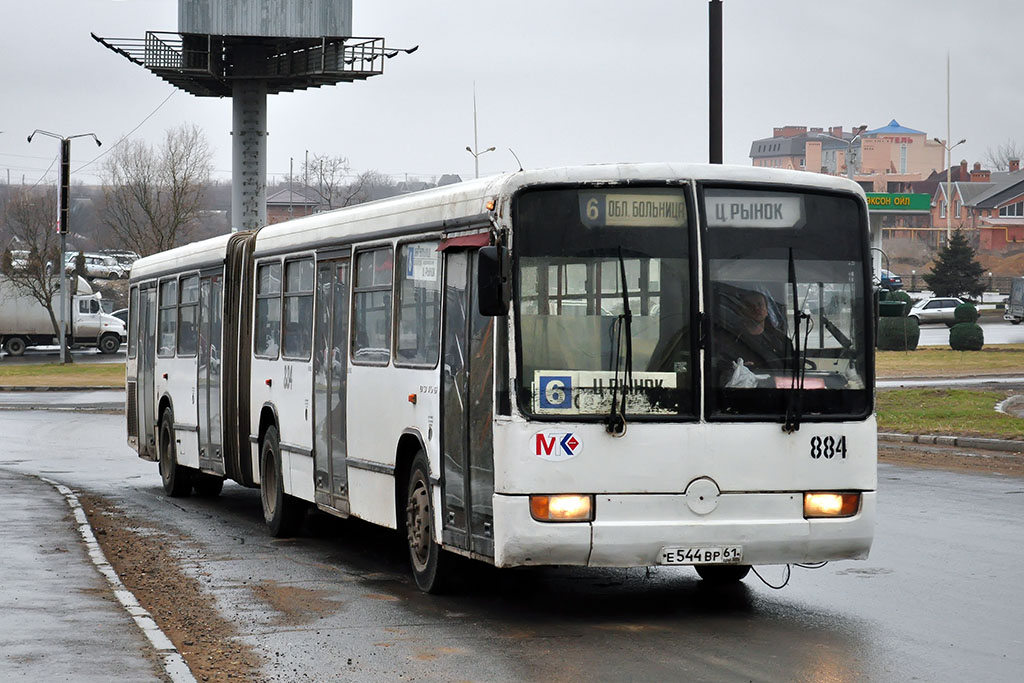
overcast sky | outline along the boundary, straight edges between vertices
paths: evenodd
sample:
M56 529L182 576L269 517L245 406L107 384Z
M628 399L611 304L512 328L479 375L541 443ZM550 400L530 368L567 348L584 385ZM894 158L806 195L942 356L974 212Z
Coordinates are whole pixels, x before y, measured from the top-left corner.
M472 178L473 83L477 92L479 148L498 148L480 157L481 175L518 169L510 147L528 168L610 161L707 161L707 0L519 0L501 3L484 0L354 0L353 34L384 37L393 47L421 46L418 52L387 60L385 74L360 82L269 97L268 174L286 177L291 157L297 173L306 152L346 156L355 171L374 169L396 176L422 177L453 173ZM952 140L967 139L954 153L954 160L984 161L987 151L1009 140L1024 142L1024 95L1020 41L1024 4L1002 0L862 0L856 3L821 0L724 0L724 155L726 163L749 165L749 144L781 125L880 127L891 121L946 138L946 54L952 60ZM177 31L177 0L4 0L0 47L0 181L37 183L57 153L57 141L40 137L27 145L26 136L38 127L64 135L95 131L105 145L100 149L84 138L72 144L74 178L95 183L102 161L82 167L138 126L133 136L156 144L170 127L190 121L204 128L215 151L216 175L227 179L231 163L231 100L189 96L93 41L89 32L108 38L142 38L146 31Z

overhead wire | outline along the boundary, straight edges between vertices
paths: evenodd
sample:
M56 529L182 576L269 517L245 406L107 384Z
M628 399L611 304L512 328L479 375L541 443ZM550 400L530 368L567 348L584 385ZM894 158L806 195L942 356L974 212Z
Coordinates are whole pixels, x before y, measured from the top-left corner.
M172 90L170 94L154 109L131 130L120 138L112 145L89 161L74 169L73 173L77 173L99 160L101 158L115 149L126 140L162 108L175 94L178 90Z

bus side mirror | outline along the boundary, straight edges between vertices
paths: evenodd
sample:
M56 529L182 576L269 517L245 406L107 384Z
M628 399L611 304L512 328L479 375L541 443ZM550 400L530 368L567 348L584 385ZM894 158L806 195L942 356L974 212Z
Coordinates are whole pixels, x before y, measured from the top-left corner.
M509 311L511 292L509 272L509 261L507 248L495 246L487 246L479 249L478 255L477 279L478 301L479 313L484 316L506 316Z

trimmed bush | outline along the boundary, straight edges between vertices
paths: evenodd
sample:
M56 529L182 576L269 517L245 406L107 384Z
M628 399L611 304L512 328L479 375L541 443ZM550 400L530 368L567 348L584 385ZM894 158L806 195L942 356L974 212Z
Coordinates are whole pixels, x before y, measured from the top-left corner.
M907 351L916 349L920 338L920 331L918 319L904 316L896 316L894 317L882 317L879 321L877 340L877 348L881 350L896 350Z
M959 322L950 329L950 337L949 344L952 349L964 351L977 351L983 349L984 339L984 335L981 326L974 322ZM961 307L957 307L956 312L959 313Z
M878 303L879 312L879 316L883 318L897 317L902 317L906 314L904 313L906 305L903 301L885 300Z
M961 303L954 310L954 318L957 323L975 323L978 319L980 315L974 305L970 303Z
M914 303L914 299L907 293L901 290L896 290L890 297L890 301L902 301L905 305L904 311L901 315L908 315Z

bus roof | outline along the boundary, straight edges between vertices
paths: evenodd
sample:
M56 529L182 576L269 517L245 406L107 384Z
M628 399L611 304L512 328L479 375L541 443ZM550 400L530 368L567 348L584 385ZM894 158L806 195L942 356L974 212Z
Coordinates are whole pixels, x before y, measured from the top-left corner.
M226 252L227 244L235 233L231 233L191 243L165 251L138 259L132 264L131 273L132 279L149 277L175 271L222 263Z
M384 237L391 231L420 226L427 230L456 230L460 227L470 227L476 217L481 225L486 224L485 201L495 198L499 212L503 201L521 188L538 185L568 183L616 183L626 181L692 180L761 183L845 191L863 195L862 187L845 178L805 172L744 166L673 163L600 164L522 171L462 182L311 215L267 226L258 231L254 254L275 253L307 245L318 246L349 237Z
M850 192L864 196L862 188L846 178L799 171L746 166L662 162L634 164L599 164L521 171L467 181L337 209L266 226L257 231L254 255L275 253L345 241L356 236L365 239L385 236L390 232L422 226L425 231L448 231L471 227L474 222L484 225L487 221L486 200L496 199L498 211L503 210L502 201L521 188L549 184L574 183L606 183L681 180L747 182ZM133 264L132 279L222 262L231 234L227 234L186 245L140 259Z

